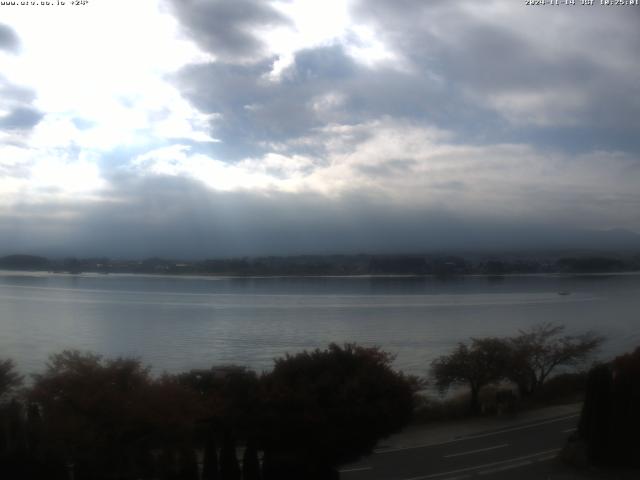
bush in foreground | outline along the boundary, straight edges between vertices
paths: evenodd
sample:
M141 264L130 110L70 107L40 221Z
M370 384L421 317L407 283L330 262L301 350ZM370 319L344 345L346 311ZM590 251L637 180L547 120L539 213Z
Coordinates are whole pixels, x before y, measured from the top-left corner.
M586 443L588 459L595 464L621 466L640 467L640 438L637 434L640 430L640 347L631 353L617 357L611 364L595 366L588 374L586 394L578 430L579 438Z
M370 452L379 439L400 429L407 424L413 410L417 381L391 369L392 356L377 348L332 344L327 349L301 353L276 360L273 371L260 377L248 370L234 367L194 371L183 374L152 377L149 369L134 359L106 359L90 353L67 351L52 356L44 373L34 376L33 385L25 391L23 403L15 399L0 410L0 464L4 465L3 478L26 480L33 478L67 478L72 470L75 480L194 479L198 477L196 458L199 450L203 460L202 479L230 480L268 478L336 479L338 465ZM235 445L245 446L244 472L240 471ZM265 455L261 473L258 460L260 449Z
M306 479L325 471L318 478L327 478L332 468L371 452L378 440L399 430L409 422L413 409L419 381L392 370L392 356L377 348L366 348L350 344L342 346L331 344L328 349L302 353L277 360L273 371L264 378L264 394L266 415L263 442L272 465L297 463L297 468L305 470Z

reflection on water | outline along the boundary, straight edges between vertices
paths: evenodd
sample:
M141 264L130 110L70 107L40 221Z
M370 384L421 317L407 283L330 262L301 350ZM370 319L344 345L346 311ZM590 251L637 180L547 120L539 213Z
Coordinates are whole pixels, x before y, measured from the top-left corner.
M65 348L78 348L110 355L136 355L159 370L177 370L223 363L237 363L261 370L270 368L273 358L289 352L325 346L330 342L354 341L366 345L379 345L397 355L396 366L412 373L425 374L432 359L470 336L509 335L536 322L549 321L564 323L570 332L595 329L609 337L602 356L611 356L640 344L640 276L520 276L497 279L482 277L460 277L446 281L430 278L371 278L367 277L279 278L162 277L127 275L85 275L21 274L2 272L0 276L0 357L13 357L24 372L40 370L49 354Z

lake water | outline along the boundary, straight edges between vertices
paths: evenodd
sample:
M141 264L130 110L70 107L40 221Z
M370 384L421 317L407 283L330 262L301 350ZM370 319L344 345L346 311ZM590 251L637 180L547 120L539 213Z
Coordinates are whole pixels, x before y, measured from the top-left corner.
M544 321L562 323L570 333L594 329L608 337L600 355L605 359L640 345L640 275L541 276L511 276L503 278L465 277L443 280L432 278L255 278L181 277L129 275L63 275L59 274L0 272L0 358L13 357L22 372L41 371L49 354L70 348L94 351L109 356L138 356L157 371L174 371L231 363L249 366L259 371L271 369L273 357L339 342L356 342L363 345L378 345L397 355L395 365L409 373L426 375L431 360L452 348L456 343L475 336L516 334L518 330Z

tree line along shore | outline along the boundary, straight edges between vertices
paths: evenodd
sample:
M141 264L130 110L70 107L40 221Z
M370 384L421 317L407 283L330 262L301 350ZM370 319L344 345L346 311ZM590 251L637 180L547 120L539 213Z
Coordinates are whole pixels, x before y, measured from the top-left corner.
M90 272L97 273L121 273L247 276L397 275L437 276L472 275L492 275L561 273L574 274L622 272L640 272L640 253L608 254L582 251L540 254L514 254L472 255L466 256L437 254L423 255L315 255L252 257L196 260L180 260L155 257L138 260L113 259L105 257L82 258L72 257L51 259L42 256L17 254L0 257L0 269L15 270L31 270L74 273Z

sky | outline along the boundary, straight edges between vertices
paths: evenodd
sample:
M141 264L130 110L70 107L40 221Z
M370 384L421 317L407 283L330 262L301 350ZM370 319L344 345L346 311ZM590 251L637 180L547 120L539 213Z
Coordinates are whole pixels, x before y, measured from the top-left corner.
M0 5L0 253L129 257L164 256L188 258L316 253L383 253L597 246L604 248L640 242L640 154L640 6L562 5L526 6L524 1L364 0L89 0L80 5L52 0L50 5Z

